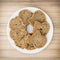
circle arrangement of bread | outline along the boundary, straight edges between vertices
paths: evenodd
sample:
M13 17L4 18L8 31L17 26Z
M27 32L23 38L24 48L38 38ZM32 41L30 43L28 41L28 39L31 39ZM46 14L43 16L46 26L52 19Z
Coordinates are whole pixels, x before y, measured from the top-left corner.
M45 14L43 13L39 10L38 10L33 13L31 11L27 10L23 10L19 12L19 15L14 18L11 19L9 24L10 28L10 36L14 41L15 45L23 49L33 50L34 49L41 48L46 44L47 40L46 36L50 28L50 27L47 21L46 20ZM33 32L32 33L28 33L27 31L27 27L30 23L33 27Z

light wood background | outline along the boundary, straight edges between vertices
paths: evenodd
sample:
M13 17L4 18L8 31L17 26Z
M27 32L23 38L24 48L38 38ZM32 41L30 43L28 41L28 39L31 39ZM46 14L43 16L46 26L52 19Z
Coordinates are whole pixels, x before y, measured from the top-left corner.
M60 60L60 0L0 0L0 60L19 60L17 59L22 60L31 60L29 59L36 60L41 60L39 59L44 60L48 60L46 59L51 60L51 59L54 60ZM39 53L31 55L27 54L24 54L18 51L11 46L8 40L6 32L7 24L11 15L16 11L22 7L28 7L26 6L31 6L40 8L46 12L51 18L54 26L54 35L52 41L48 47L46 49Z

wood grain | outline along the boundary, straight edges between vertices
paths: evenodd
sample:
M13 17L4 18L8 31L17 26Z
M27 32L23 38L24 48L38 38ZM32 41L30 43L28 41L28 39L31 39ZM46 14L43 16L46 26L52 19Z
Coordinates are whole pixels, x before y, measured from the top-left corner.
M24 60L30 60L28 59L34 60L38 60L36 59L41 60L39 59L44 60L48 60L46 59L51 60L59 60L60 58L60 0L47 0L49 1L45 0L44 1L42 0L18 0L20 1L15 0L11 1L13 0L0 0L0 60L17 60L17 59L21 60L19 59ZM49 15L52 20L54 27L54 35L52 41L48 47L46 49L39 53L31 55L27 54L24 54L18 51L11 46L8 40L6 31L7 25L8 22L11 15L16 11L22 7L27 7L28 6L37 7L42 9L43 10Z

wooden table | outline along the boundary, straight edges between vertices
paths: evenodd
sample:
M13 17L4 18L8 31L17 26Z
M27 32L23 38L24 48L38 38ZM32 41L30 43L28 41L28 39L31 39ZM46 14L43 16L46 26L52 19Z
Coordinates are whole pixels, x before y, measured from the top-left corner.
M51 60L51 59L54 60L59 60L60 58L60 8L59 4L60 6L60 1L59 0L55 1L57 0L47 0L41 1L43 0L39 1L41 0L18 0L20 1L16 0L0 0L0 60L13 60L14 59L15 60L20 59L24 60L28 60L32 59L33 60L38 60L36 59L41 60L39 59L44 60L48 60L46 59ZM54 35L52 41L48 47L46 49L39 53L31 55L27 54L24 54L18 51L11 46L8 40L6 32L7 24L11 15L16 11L22 7L28 7L26 6L31 6L40 8L46 12L51 18L54 26Z

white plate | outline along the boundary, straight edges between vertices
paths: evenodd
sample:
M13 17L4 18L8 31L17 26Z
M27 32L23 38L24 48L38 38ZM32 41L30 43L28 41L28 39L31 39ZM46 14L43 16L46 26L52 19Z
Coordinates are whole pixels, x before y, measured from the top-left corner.
M10 18L8 23L7 30L8 39L10 43L14 48L23 53L32 54L37 53L45 49L50 43L52 39L53 35L53 25L51 20L49 16L42 10L38 8L32 7L24 7L26 8L22 8L15 12ZM10 36L10 32L9 23L11 19L17 16L18 16L18 15L21 10L25 10L23 9L31 10L29 11L34 12L38 10L42 11L45 15L46 17L46 19L50 26L50 29L47 35L46 34L47 39L47 43L43 46L45 47L34 49L36 50L32 50L22 49L16 46L14 42L11 38Z

